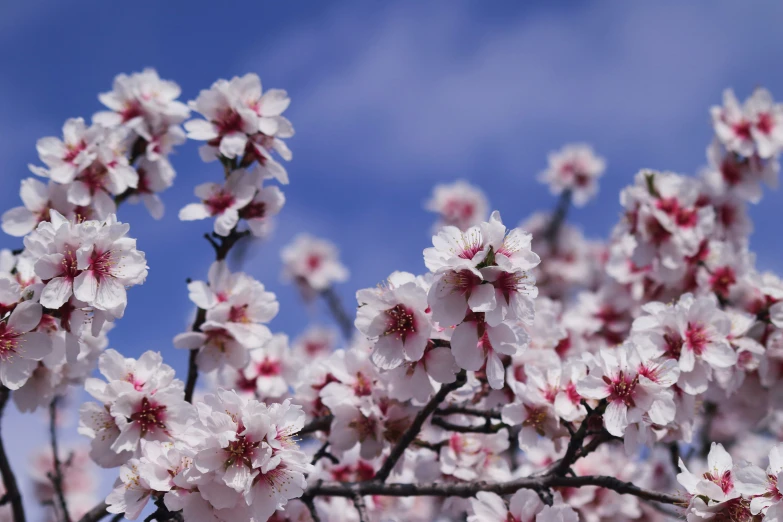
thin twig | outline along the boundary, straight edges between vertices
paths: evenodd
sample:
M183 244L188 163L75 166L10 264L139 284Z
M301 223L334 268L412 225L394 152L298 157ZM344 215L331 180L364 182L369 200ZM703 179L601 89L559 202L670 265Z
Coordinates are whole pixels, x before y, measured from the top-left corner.
M331 423L333 419L332 415L328 415L324 416L315 418L303 427L298 433L298 435L307 435L313 433L317 431L328 431L330 427Z
M711 434L713 421L718 411L717 405L711 402L705 402L703 406L704 410L703 416L704 416L703 424L700 433L700 441L699 450L701 458L706 458L708 455L711 448Z
M554 244L557 238L558 233L567 215L568 210L570 206L572 193L570 189L566 189L561 194L555 211L552 215L544 234L545 239L551 244Z
M312 497L310 496L302 496L301 500L307 507L310 512L313 522L321 522L320 517L318 513Z
M445 399L448 394L464 385L467 379L464 369L457 376L456 380L451 383L442 385L440 389L424 407L419 411L411 424L393 448L381 468L375 476L375 480L379 482L383 482L387 479L406 449L418 435L423 425L427 419Z
M353 498L354 505L358 513L359 518L359 522L369 522L370 520L367 512L367 508L363 496L359 494L355 494Z
M322 444L322 445L319 449L314 455L311 461L311 464L314 465L323 458L326 458L336 465L339 464L339 459L331 453L327 451L329 444L328 440Z
M345 310L339 297L332 287L329 287L321 292L322 297L324 298L332 315L339 326L345 340L349 341L353 338L354 326L353 321Z
M54 473L49 474L55 493L58 499L64 522L71 522L71 519L63 489L63 474L62 465L59 457L59 453L56 422L58 397L55 397L51 402L49 407L50 419L50 438L53 457L53 461Z
M602 415L607 403L603 400L597 408L589 410L587 415L580 425L578 429L570 439L565 454L562 459L555 463L549 472L555 475L565 475L573 464L581 455L585 438L588 436L588 427L592 418Z
M108 515L108 510L107 512L108 505L104 502L102 502L83 515L81 519L77 522L97 522L99 521Z
M1 434L0 436L0 475L2 475L3 482L7 491L6 495L11 504L14 522L25 522L26 518L21 495L17 482L6 453ZM1 418L10 395L10 390L3 385L0 389L0 418Z
M197 348L191 350L189 355L188 370L185 389L185 400L188 402L192 402L193 395L198 375L197 357L199 349ZM199 331L201 326L206 321L206 310L199 308L191 328L192 331Z
M251 233L247 230L239 232L236 227L231 230L227 236L221 236L214 234L205 234L205 237L213 247L217 261L225 260L234 245L242 238L247 236ZM186 380L185 395L185 400L191 403L198 375L198 367L197 362L198 348L191 350L189 355L188 372ZM192 331L199 331L206 318L206 310L198 309L194 322L191 328Z

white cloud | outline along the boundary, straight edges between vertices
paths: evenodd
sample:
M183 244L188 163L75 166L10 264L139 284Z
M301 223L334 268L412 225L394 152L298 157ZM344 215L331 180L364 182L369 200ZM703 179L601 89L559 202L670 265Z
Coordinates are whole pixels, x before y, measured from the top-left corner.
M520 13L488 26L462 3L449 3L449 10L402 2L380 12L357 14L355 9L336 9L329 17L292 33L247 60L250 70L270 71L283 85L302 85L295 91L291 114L300 133L295 144L309 154L340 155L339 164L349 167L334 174L350 176L384 173L384 179L408 179L428 171L439 177L448 169L459 169L478 161L485 151L502 157L511 167L530 146L545 141L602 137L610 127L612 135L622 137L604 148L608 154L630 146L675 147L699 125L707 139L707 105L720 99L720 85L732 82L732 72L743 83L756 83L736 74L747 62L781 40L769 11L780 14L780 5L716 3L712 4L661 3L597 3L567 11ZM541 159L546 151L535 150Z

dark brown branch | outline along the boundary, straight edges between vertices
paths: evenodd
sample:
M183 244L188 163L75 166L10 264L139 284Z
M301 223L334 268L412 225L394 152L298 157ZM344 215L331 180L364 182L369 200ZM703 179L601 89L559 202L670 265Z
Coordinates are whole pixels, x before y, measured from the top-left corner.
M312 496L302 496L301 500L307 507L311 515L313 522L321 522L320 517L315 506Z
M308 489L305 494L311 496L336 496L354 499L356 495L368 496L372 495L402 497L412 496L453 497L471 498L481 491L487 491L502 495L512 494L521 489L544 490L551 488L566 487L578 488L588 486L597 486L623 494L633 495L642 499L667 504L684 505L687 501L682 497L642 489L628 482L624 482L614 477L604 476L580 476L574 477L551 475L539 477L528 477L502 483L489 483L480 481L452 483L440 482L418 484L402 483L384 483L377 481L370 481L354 483L332 482L324 482L316 484Z
M215 234L205 234L205 237L213 247L217 261L225 260L234 245L241 239L251 234L248 230L239 232L235 226L226 237ZM191 403L198 376L198 368L197 361L198 349L194 349L190 351L185 391L185 400ZM197 314L191 329L193 331L199 331L201 326L206 321L206 310L198 309Z
M570 189L567 189L562 192L556 208L550 219L550 220L544 234L545 239L550 243L555 243L559 231L567 215L568 210L570 206L572 193Z
M393 448L381 468L375 476L375 480L379 482L384 482L388 477L406 449L418 435L423 425L430 416L445 399L449 393L463 386L467 379L464 369L457 376L454 382L442 385L440 389L424 407L417 414L411 424Z
M314 465L323 458L326 458L336 465L339 464L339 459L328 451L329 442L328 440L322 444L322 445L319 449L314 455L311 461L311 464Z
M338 324L345 340L349 341L352 339L354 330L354 324L352 319L345 310L339 297L331 286L320 293L325 300L331 313Z
M55 397L50 404L49 410L50 416L50 438L53 457L53 462L54 472L49 474L49 478L52 484L62 512L63 522L71 522L71 519L63 489L63 473L62 464L59 457L59 453L56 422L58 397Z
M438 408L434 413L434 415L443 415L441 416L459 414L481 417L487 419L501 419L501 415L500 412L493 410L485 410L462 406L446 406L448 407Z
M565 475L569 470L572 464L582 456L586 455L583 449L585 439L588 435L588 429L591 422L596 417L600 418L606 406L606 402L602 401L597 408L588 410L587 415L576 431L571 437L564 456L551 468L550 473L556 475ZM597 441L596 447L601 443ZM596 448L592 448L591 451Z
M477 425L460 425L449 422L440 417L433 417L431 421L433 425L449 431L463 433L496 433L503 429L509 427L501 423L489 423Z
M107 506L106 502L101 502L81 517L78 522L97 522L99 521L108 515Z
M700 433L700 439L699 450L701 458L706 458L708 455L711 448L711 434L713 421L718 412L717 405L711 402L704 402L703 423Z
M298 435L307 435L313 433L317 431L328 431L330 427L333 418L330 414L325 416L315 418L307 424L299 431Z
M359 494L355 494L353 498L354 505L358 513L359 519L360 522L370 522L370 519L368 515L366 505L363 496Z
M188 402L192 402L193 395L195 388L198 375L197 357L199 349L198 348L190 350L189 356L188 369L185 390L185 400ZM201 326L206 321L206 310L199 308L191 328L192 331L199 331Z
M6 495L11 504L14 522L25 522L26 520L21 494L14 473L12 469L5 450L1 434L0 435L0 475L2 475L3 482L7 491ZM3 385L0 389L0 418L2 417L10 395L10 390Z

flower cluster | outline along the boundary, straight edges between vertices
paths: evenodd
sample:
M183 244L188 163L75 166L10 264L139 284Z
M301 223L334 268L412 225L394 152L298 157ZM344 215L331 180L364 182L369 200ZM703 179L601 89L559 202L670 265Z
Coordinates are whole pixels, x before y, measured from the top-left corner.
M117 77L113 91L99 97L111 111L96 114L90 127L80 120L67 121L63 138L38 142L48 186L32 178L22 184L24 206L4 214L3 230L23 238L24 249L0 252L0 409L11 392L17 407L27 412L49 405L56 433L57 400L81 384L96 401L80 406L78 433L90 440L89 450L58 459L56 439L33 467L36 498L52 507L51 515L109 513L131 518L200 522L466 520L469 522L661 521L683 515L689 520L783 520L781 378L783 378L783 279L759 271L747 240L752 226L746 209L762 197L762 182L774 184L783 147L782 110L765 90L757 90L742 106L727 92L723 106L712 109L714 139L698 177L643 169L620 194L621 218L606 242L590 240L566 221L567 205L585 205L597 192L605 161L585 145L566 145L539 179L562 197L552 214L537 212L509 231L479 189L464 182L437 186L426 207L439 215L431 247L422 253L427 272L392 272L381 285L357 291L355 316L342 309L336 285L349 279L335 244L300 233L282 251L283 278L296 284L307 301L322 296L342 332L344 344L329 327L312 326L291 340L267 326L279 312L278 298L248 272L229 270L232 247L248 235L264 236L286 200L272 179L288 184L288 175L274 156L291 159L284 140L294 134L283 113L290 102L284 90L263 91L256 75L218 81L189 107L205 117L186 122L187 137L204 142L200 155L223 165L222 180L196 186L198 200L179 211L181 220L215 219L207 238L216 256L204 281L187 281L190 301L197 307L189 329L173 338L173 346L189 351L187 375L178 377L161 353L146 351L135 359L108 348L106 334L127 307L127 289L145 281L148 261L116 216L117 204L141 196L155 215L162 207L156 194L174 179L166 156L185 138L180 126L190 115L178 98L180 89L152 71ZM104 468L120 468L106 506L90 509L93 487L86 464L90 460ZM0 465L14 514L21 508L6 466Z
M246 368L251 358L251 351L261 349L271 338L272 334L264 324L269 321L277 314L279 307L274 294L266 291L263 285L245 273L231 273L223 261L216 261L209 271L208 282L196 281L189 283L190 299L205 316L192 331L180 334L174 338L174 347L198 351L197 364L202 371L210 372L227 365L237 369Z
M252 73L242 77L216 81L209 90L202 90L196 100L190 102L191 108L203 115L205 119L194 119L185 123L188 138L207 142L200 149L201 158L207 162L219 160L224 164L226 176L223 183L206 183L196 187L195 193L201 202L188 205L179 211L180 220L196 220L215 217L214 232L220 236L228 236L236 227L240 219L246 220L249 230L257 237L267 235L270 225L270 218L279 212L285 201L283 193L275 186L264 186L265 180L274 179L283 184L288 184L288 173L272 156L273 151L288 162L292 154L283 140L294 135L293 126L282 114L291 102L284 90L272 89L263 94L259 77Z
M287 401L269 406L252 399L244 399L232 391L221 390L215 395L207 395L199 405L188 437L172 435L163 438L160 427L157 435L144 437L131 458L122 465L116 487L107 498L109 513L122 513L127 519L136 520L151 497L161 501L170 511L181 511L187 520L226 522L232 520L266 520L291 499L301 496L307 484L305 478L311 467L305 454L299 450L294 437L304 424L304 413ZM166 414L155 413L161 425L170 425ZM170 408L163 407L163 412L171 412Z

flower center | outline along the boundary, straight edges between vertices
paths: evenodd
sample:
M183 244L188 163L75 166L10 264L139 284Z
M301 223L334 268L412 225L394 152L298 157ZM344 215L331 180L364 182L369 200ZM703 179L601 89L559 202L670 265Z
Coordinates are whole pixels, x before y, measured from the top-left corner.
M736 277L733 269L727 265L723 267L720 267L714 270L711 275L709 281L713 291L723 297L727 297L729 292L729 287L736 283Z
M236 440L230 441L225 451L228 456L224 466L227 468L235 464L242 465L252 469L252 461L255 453L255 449L261 444L258 442L252 442L243 435L239 435Z
M17 352L20 342L19 340L20 334L13 330L5 321L0 324L0 360L5 361L11 359Z
M220 191L203 202L209 210L211 215L216 215L221 214L224 212L234 204L235 200L234 196L231 193Z
M697 355L701 355L709 341L709 338L703 325L695 324L688 322L685 334L688 346Z
M132 422L137 422L140 428L142 437L148 433L152 433L157 429L165 430L166 426L164 422L165 418L166 406L157 404L144 397L141 401L138 410L130 416Z
M383 335L393 335L405 343L408 336L416 332L416 320L413 312L401 304L397 304L392 308L384 312L387 317L387 328Z
M603 377L604 382L609 386L611 402L623 402L626 406L631 407L636 406L633 397L637 380L631 378L621 371L617 377L613 379L607 376Z

